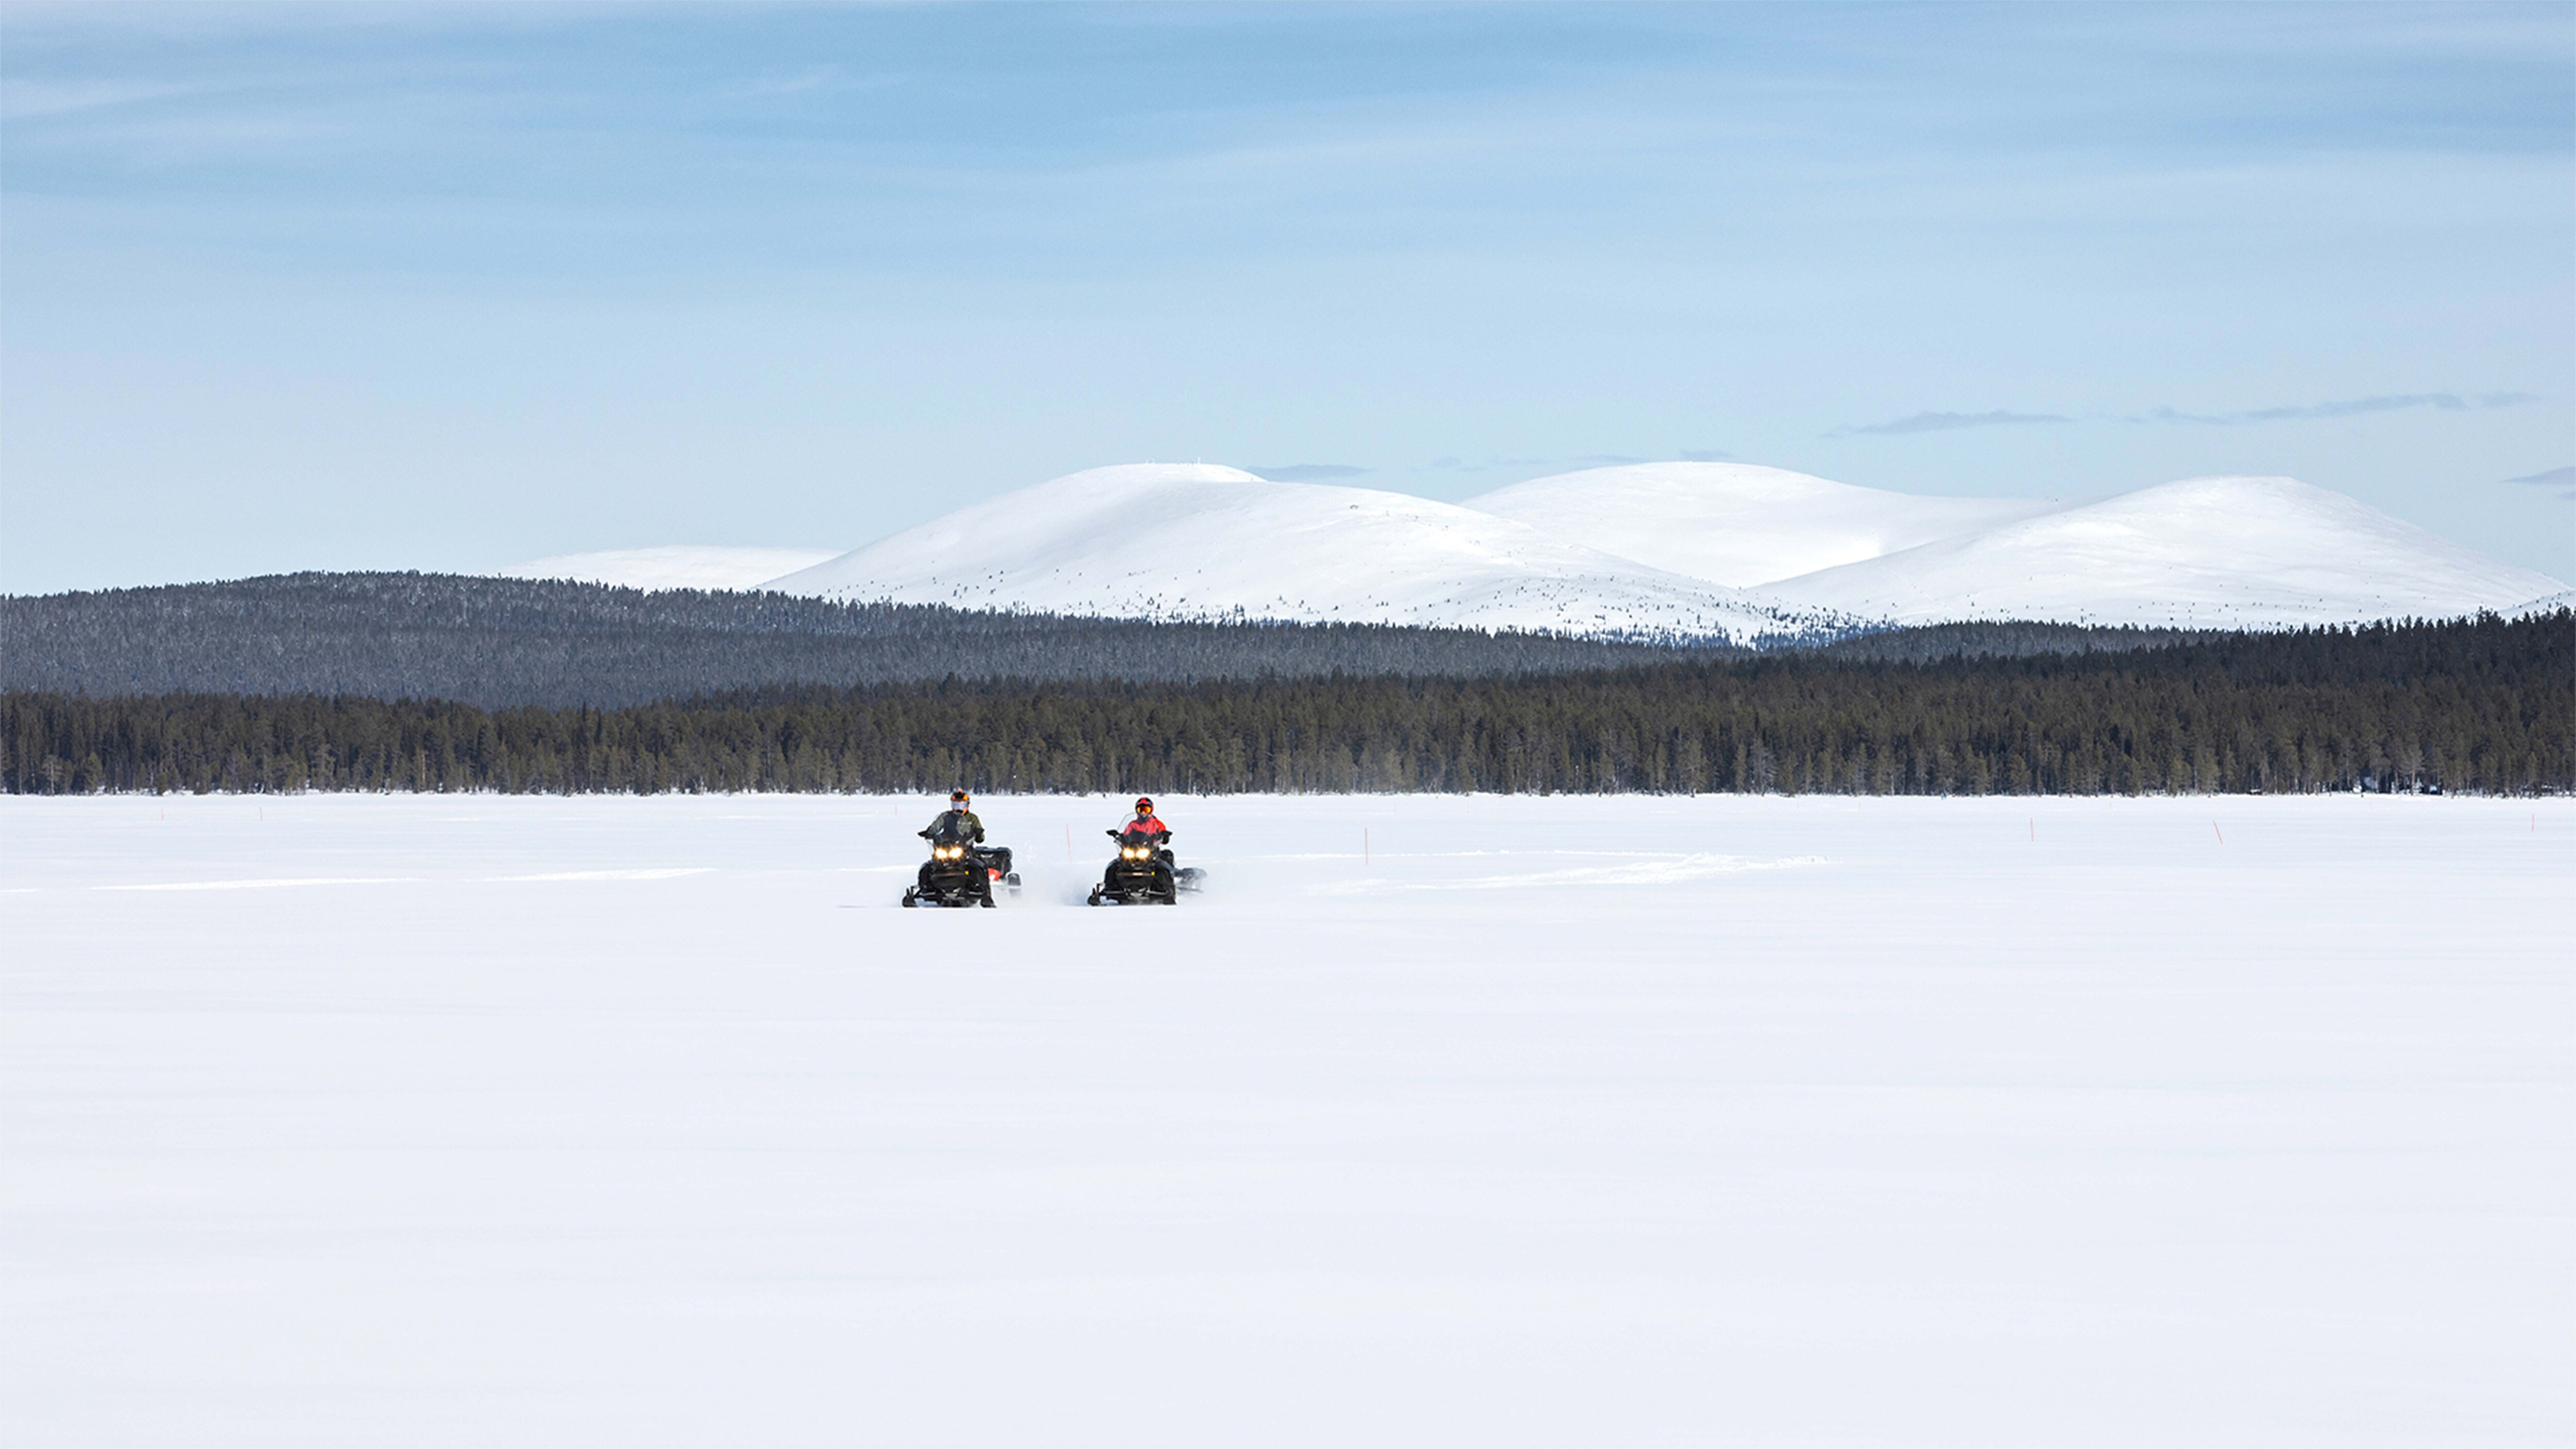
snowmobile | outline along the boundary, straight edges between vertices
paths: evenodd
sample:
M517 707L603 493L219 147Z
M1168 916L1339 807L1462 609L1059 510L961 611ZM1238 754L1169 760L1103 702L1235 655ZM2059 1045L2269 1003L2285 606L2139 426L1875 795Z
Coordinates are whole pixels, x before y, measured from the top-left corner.
M1179 892L1200 890L1204 873L1194 867L1176 867L1172 851L1165 845L1171 833L1131 828L1104 832L1119 843L1119 856L1107 866L1102 882L1093 888L1087 902L1091 905L1177 904Z
M905 909L928 905L946 907L995 907L994 887L997 881L1016 897L1021 885L1019 874L1009 869L1009 852L977 846L959 830L936 828L916 832L931 843L931 858L921 867L916 885L907 888L900 902Z

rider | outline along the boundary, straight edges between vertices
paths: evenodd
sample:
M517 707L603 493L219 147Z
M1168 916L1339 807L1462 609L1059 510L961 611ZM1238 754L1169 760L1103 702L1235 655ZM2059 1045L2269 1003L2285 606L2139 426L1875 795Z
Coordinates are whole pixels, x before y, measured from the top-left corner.
M1158 891L1168 899L1173 898L1174 872L1171 853L1166 846L1172 832L1155 813L1152 799L1140 796L1134 803L1134 815L1121 827L1108 833L1126 842L1135 840L1139 835L1155 849L1152 861L1152 874ZM1119 889L1120 862L1112 862L1104 873L1104 887L1113 890Z
M985 832L979 818L970 808L971 796L963 788L952 791L948 810L935 819L929 828L920 833L926 838L960 840L972 843L977 860L1006 878L1011 874L1011 851L1005 847L984 847Z
M922 833L927 836L966 840L979 845L986 836L980 820L970 809L971 797L963 788L952 791L947 810L935 819L930 827Z
M1130 833L1141 830L1149 833L1158 845L1170 836L1169 828L1155 815L1153 801L1148 797L1140 797L1134 803L1134 815L1122 828L1122 833Z

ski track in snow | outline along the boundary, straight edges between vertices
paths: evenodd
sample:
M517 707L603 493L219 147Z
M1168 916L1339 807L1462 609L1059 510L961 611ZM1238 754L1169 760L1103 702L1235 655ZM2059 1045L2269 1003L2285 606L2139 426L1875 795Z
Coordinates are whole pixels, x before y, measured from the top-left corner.
M597 881L656 880L711 873L712 867L666 868L657 868L577 870L488 878L496 882Z
M2565 1368L2576 1340L2566 881L2576 877L2576 801L2354 798L2019 799L1190 797L1155 791L1183 862L1210 868L1211 890L1174 908L1079 909L1123 801L983 796L977 808L1029 882L998 911L898 910L934 798L0 797L0 1215L6 1440L31 1445L927 1445L1282 1446L2539 1444L2576 1441Z
M208 891L397 884L411 883L419 877L378 877L362 878L314 877L309 878L241 879L181 882L93 885L90 889L106 891Z
M1623 864L1431 881L1411 881L1396 877L1337 883L1319 889L1338 894L1361 894L1394 890L1429 891L1601 886L1626 887L1665 885L1751 871L1787 869L1831 863L1815 856L1762 860L1726 855L1629 855Z

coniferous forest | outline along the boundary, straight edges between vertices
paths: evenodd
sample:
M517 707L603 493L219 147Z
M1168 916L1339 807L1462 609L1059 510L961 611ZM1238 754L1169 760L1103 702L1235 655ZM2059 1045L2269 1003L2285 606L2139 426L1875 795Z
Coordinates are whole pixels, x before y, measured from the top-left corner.
M1322 623L1168 622L961 610L932 605L858 604L749 591L639 590L581 583L409 573L311 573L0 600L0 688L109 695L203 692L456 699L484 706L620 706L769 685L857 686L948 678L1183 680L1344 672L1469 674L1578 669L1749 652L1713 641L1619 642L1525 634Z
M192 693L107 697L20 691L0 695L0 787L12 792L353 790L558 792L769 791L1243 791L1754 792L1885 794L2288 792L2359 789L2531 793L2576 789L2576 614L2208 636L2136 649L1886 658L1799 651L1580 671L1469 675L1348 674L1185 681L987 679L748 690L616 708L483 707L445 700Z

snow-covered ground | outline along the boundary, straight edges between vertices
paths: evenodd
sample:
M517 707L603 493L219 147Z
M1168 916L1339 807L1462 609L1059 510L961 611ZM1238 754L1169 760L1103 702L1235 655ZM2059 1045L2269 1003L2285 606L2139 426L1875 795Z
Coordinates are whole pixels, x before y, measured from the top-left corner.
M1212 891L1175 909L1076 909L1117 811L1101 800L979 800L1031 883L1001 911L897 911L930 802L859 798L0 798L0 1096L5 1142L0 1439L22 1445L2202 1445L2537 1444L2576 1440L2568 881L2576 877L2571 803L2367 798L2037 800L1250 798L1161 802Z

